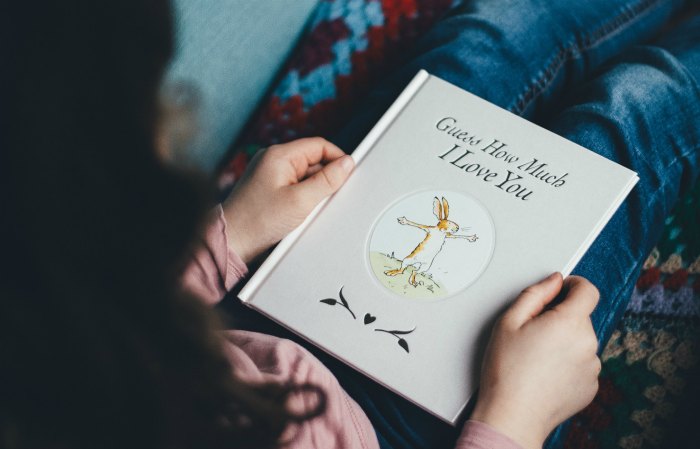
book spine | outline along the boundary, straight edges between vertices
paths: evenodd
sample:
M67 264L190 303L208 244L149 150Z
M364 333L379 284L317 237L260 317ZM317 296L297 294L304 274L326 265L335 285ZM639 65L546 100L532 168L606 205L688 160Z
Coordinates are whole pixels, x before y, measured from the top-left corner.
M357 165L360 162L397 117L419 90L420 88L430 76L425 70L420 70L411 81L393 104L389 108L358 146L351 155Z
M420 70L354 151L351 155L357 166L378 140L429 78L431 76L424 70ZM262 282L275 267L295 242L332 197L323 200L298 227L284 238L262 264L238 295L240 300L245 303L250 304L256 291Z

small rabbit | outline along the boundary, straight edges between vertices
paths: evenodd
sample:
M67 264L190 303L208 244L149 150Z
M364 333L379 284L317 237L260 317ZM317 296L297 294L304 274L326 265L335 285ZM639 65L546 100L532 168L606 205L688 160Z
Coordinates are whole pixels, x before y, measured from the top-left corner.
M415 248L412 252L401 261L401 268L385 271L384 274L388 276L395 276L403 273L411 265L414 269L409 278L409 284L415 287L418 285L416 278L417 273L426 273L430 268L435 258L442 248L447 238L454 239L460 238L468 240L470 242L475 242L479 237L475 234L467 236L454 234L459 230L459 225L447 219L449 214L449 205L447 200L442 196L442 202L435 196L433 203L433 212L439 221L435 226L422 225L411 221L402 216L397 219L399 224L413 226L426 232L426 236Z

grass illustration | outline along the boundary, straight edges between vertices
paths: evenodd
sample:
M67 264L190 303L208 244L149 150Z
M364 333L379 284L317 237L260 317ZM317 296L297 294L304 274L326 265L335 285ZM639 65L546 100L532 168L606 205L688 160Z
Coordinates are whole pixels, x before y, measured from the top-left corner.
M370 260L372 269L377 278L384 286L402 296L409 298L416 298L420 299L445 296L447 292L439 282L429 274L425 273L419 273L416 278L418 285L414 287L409 284L408 280L414 268L409 267L403 274L395 276L388 276L384 274L385 271L400 268L401 264L401 260L397 259L391 255L384 254L380 252L370 252Z

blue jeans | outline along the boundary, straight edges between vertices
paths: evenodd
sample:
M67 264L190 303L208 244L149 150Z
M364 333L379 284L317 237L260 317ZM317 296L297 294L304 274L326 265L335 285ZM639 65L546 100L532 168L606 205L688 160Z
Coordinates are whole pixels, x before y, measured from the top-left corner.
M700 16L693 18L659 39L658 32L684 6L681 0L597 0L581 1L559 0L468 0L429 31L410 60L379 86L335 141L340 147L352 150L416 72L422 68L512 112L518 114L639 173L641 180L573 272L589 279L601 290L601 301L591 317L602 348L624 310L645 259L660 236L665 218L680 194L697 180L700 164ZM364 409L374 426L382 448L451 448L459 431L431 416L336 361L320 355L346 389ZM566 432L562 425L551 434L546 447L561 447Z

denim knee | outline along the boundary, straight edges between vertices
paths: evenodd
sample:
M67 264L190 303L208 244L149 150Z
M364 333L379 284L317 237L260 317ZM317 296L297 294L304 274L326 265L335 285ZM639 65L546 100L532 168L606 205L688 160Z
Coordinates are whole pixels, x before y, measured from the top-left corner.
M551 130L637 172L641 179L574 271L587 277L597 285L604 295L596 315L596 328L604 338L627 299L625 289L658 239L664 222L680 193L681 187L689 187L698 176L700 168L700 90L693 75L683 63L666 49L653 46L638 46L617 59L609 69L593 81L583 86L571 100L574 105L566 108L550 125Z
M682 0L593 0L585 2L573 2L566 0L476 0L467 2L455 10L420 46L429 56L428 66L437 65L434 73L512 112L527 117L547 111L567 84L571 86L581 81L595 68L625 48L651 36L682 4Z
M689 188L692 182L698 175L697 157L693 157L700 145L700 86L688 68L666 49L654 46L640 46L632 49L614 63L611 69L582 89L572 101L578 105L566 110L553 128L593 150L638 172L644 188L652 192L664 190L662 201L668 209L682 187ZM575 123L586 123L584 131Z

